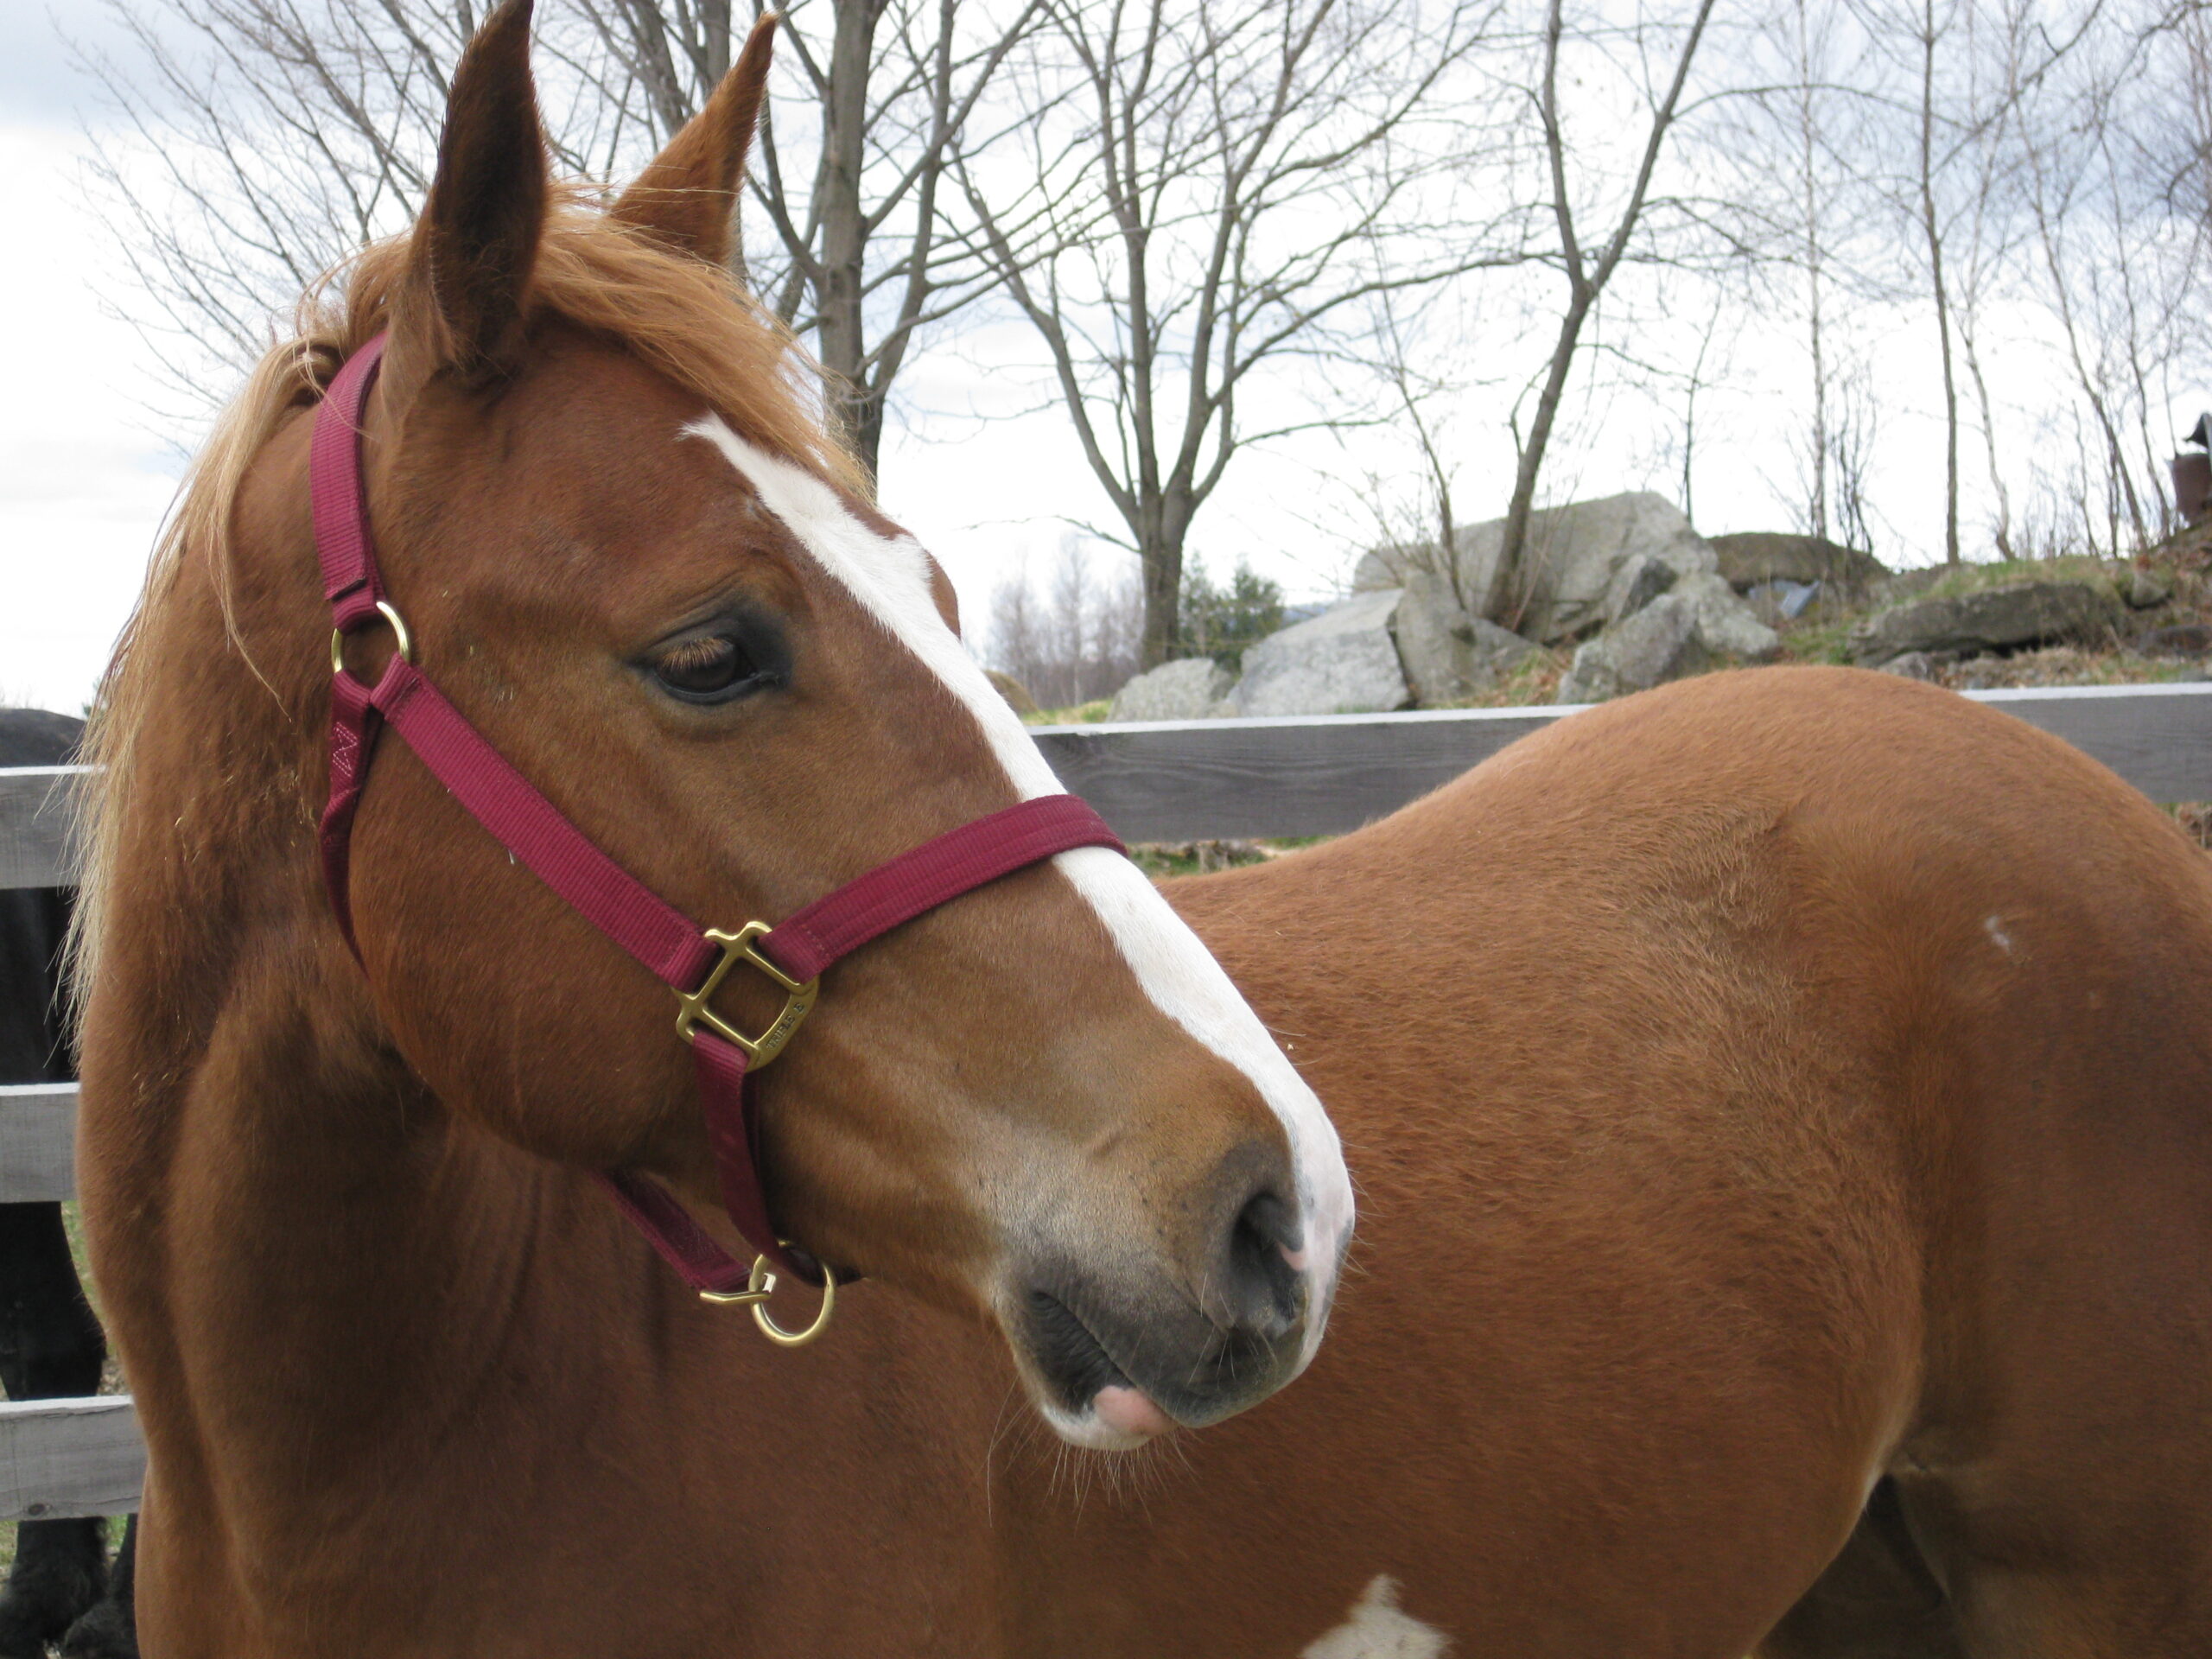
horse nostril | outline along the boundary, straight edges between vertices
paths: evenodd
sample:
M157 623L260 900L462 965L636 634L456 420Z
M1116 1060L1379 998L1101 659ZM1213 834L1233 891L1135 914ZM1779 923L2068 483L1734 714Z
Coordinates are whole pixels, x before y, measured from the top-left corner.
M1301 1275L1288 1259L1300 1249L1303 1239L1295 1209L1270 1192L1262 1192L1247 1202L1232 1224L1228 1245L1228 1298L1236 1322L1272 1338L1288 1329L1300 1317L1302 1302Z

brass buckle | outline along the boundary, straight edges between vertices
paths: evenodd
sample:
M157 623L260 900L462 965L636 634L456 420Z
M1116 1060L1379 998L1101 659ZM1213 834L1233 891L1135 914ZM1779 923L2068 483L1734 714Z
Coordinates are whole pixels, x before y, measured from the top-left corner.
M717 1304L749 1303L757 1326L767 1338L780 1347L795 1348L811 1343L827 1328L834 1312L836 1285L835 1272L825 1263L821 1264L823 1278L821 1303L813 1319L802 1330L793 1332L776 1324L765 1306L777 1287L777 1275L768 1269L766 1256L756 1256L749 1274L747 1291L737 1293L701 1293L702 1300ZM779 1241L788 1246L791 1241Z
M744 1050L753 1070L766 1065L777 1057L816 1003L818 993L818 978L802 982L791 978L756 948L754 942L772 930L769 924L753 920L734 934L709 928L703 936L721 946L721 955L699 988L692 993L677 992L680 1006L676 1029L686 1041L696 1041L696 1027L702 1025ZM717 1015L707 1004L733 966L741 961L748 962L786 993L785 1005L767 1028L756 1038L747 1036Z
M402 659L411 665L414 661L411 635L405 623L395 607L386 601L379 600L375 602L375 609L393 631L397 652ZM331 641L331 664L334 676L346 672L343 659L343 645L346 632L334 628Z

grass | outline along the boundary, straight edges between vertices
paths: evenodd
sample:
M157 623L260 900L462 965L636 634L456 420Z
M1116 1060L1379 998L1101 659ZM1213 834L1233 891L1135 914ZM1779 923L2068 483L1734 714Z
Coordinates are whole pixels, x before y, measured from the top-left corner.
M2114 567L2107 562L2089 556L2070 555L2036 560L2002 560L1961 564L1947 570L1920 590L1916 598L1951 598L2028 581L2098 583L2110 582Z
M1039 710L1022 717L1026 724L1035 726L1103 723L1109 720L1111 700L1103 698L1076 705Z
M1572 662L1572 645L1554 650L1540 650L1529 655L1491 688L1439 706L1470 709L1519 707L1548 704L1555 701L1558 685Z
M1312 836L1262 840L1216 839L1177 842L1136 842L1128 849L1134 863L1154 880L1216 873L1222 870L1264 862L1305 847L1314 845L1329 837Z
M1859 618L1851 613L1819 620L1806 620L1783 632L1784 660L1808 664L1847 665L1852 662L1848 636Z

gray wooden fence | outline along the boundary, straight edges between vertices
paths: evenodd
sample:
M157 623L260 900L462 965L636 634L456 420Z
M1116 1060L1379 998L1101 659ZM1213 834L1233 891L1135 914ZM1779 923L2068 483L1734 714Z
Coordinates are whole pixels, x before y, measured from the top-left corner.
M1332 835L1355 829L1427 792L1521 736L1573 710L1540 708L1038 728L1037 744L1067 786L1088 798L1127 840L1147 841ZM2158 801L2212 800L2212 683L1993 691L1970 695L2072 742ZM124 1512L137 1505L146 1464L133 1406L127 1398L0 1402L0 1520ZM63 885L71 874L70 830L82 768L0 769L0 888ZM0 1086L0 1202L51 1200L73 1194L74 1085Z

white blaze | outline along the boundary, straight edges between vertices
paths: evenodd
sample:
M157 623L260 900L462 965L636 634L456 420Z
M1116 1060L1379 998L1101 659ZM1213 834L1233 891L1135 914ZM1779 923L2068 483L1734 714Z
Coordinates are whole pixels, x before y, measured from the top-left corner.
M1248 1077L1284 1126L1294 1162L1304 1234L1303 1259L1312 1316L1301 1365L1318 1346L1355 1207L1337 1133L1322 1107L1205 946L1133 863L1105 849L1079 849L1058 855L1052 861L1096 912L1147 996L1192 1037ZM941 680L976 719L1013 785L1024 800L1065 791L1026 730L936 608L926 556L912 537L885 538L853 515L830 487L811 474L759 449L710 414L684 430L716 446L826 572Z

